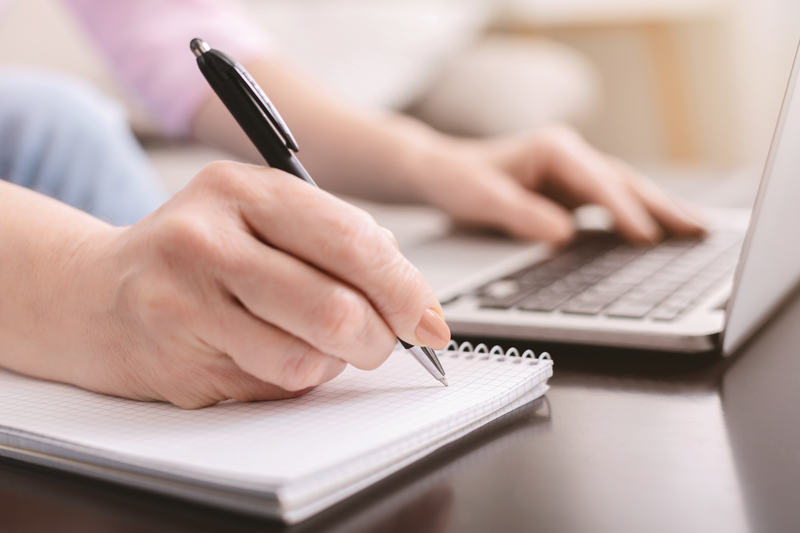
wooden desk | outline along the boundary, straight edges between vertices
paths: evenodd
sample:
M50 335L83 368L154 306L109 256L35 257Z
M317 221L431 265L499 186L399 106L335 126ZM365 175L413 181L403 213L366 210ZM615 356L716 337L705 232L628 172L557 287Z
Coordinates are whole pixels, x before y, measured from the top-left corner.
M601 360L582 350L555 350L556 373L546 400L509 414L486 430L458 442L292 530L365 533L376 531L516 532L540 531L640 532L681 531L685 532L792 531L800 521L800 357L800 297L796 299L739 354L730 360L713 359L695 369L673 364L663 357L634 360L621 357ZM0 462L0 530L6 532L82 532L281 531L278 525L4 460Z

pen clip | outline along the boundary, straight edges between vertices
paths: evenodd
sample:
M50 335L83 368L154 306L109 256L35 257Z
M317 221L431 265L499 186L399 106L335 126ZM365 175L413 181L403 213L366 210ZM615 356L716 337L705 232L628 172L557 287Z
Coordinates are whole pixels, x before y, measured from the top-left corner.
M243 67L238 62L234 62L234 67L239 75L244 88L261 109L283 141L287 148L292 151L298 152L299 148L297 143L284 121L269 99L257 83Z

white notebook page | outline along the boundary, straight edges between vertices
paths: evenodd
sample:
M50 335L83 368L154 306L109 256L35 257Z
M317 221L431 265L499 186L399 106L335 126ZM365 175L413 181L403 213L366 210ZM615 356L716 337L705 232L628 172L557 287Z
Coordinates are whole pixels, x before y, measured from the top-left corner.
M377 371L365 372L349 367L341 376L300 398L271 402L242 403L228 402L196 411L186 411L165 403L146 403L99 395L65 385L43 382L0 370L0 443L86 461L88 456L98 464L121 463L136 468L251 490L280 493L292 484L307 497L355 481L499 410L540 386L551 374L551 362L498 357L444 355L442 359L451 387L443 387L406 353L399 350Z

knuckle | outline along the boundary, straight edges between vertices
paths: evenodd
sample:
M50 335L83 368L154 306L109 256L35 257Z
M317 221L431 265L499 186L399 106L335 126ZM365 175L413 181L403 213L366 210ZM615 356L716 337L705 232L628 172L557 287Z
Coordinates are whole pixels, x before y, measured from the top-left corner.
M226 398L225 394L221 394L213 384L214 378L207 370L199 367L183 367L180 373L174 367L170 370L166 370L167 377L161 379L159 396L185 410L193 410L213 405Z
M209 219L191 214L185 213L177 213L163 219L153 238L159 254L171 265L193 265L197 264L221 266L231 269L240 268L245 260L242 253L236 245L236 239L231 235L212 225Z
M197 175L194 180L195 184L204 188L208 188L218 192L222 189L227 188L231 182L235 179L234 174L229 163L220 161L215 161L205 166Z
M354 210L347 214L331 220L336 238L335 246L340 260L343 264L362 265L365 259L370 255L365 253L365 248L374 242L370 235L377 225L371 216L361 210Z
M203 225L200 219L189 214L181 213L174 213L162 219L153 236L152 241L162 255L170 257L188 252L193 253L202 249L207 245L207 239L205 232L201 229Z
M386 312L394 316L407 315L409 310L413 310L416 318L417 302L426 302L430 296L430 291L420 272L404 258L401 258L388 267L385 277L392 280L392 298L386 303Z
M389 229L384 227L380 227L380 229L384 234L391 244L399 251L399 243L394 233Z
M356 345L367 325L369 312L367 300L352 290L343 286L336 286L325 296L320 299L320 304L317 308L315 320L317 337L314 342L323 352L336 354L342 353Z
M214 187L224 187L235 180L237 173L232 170L236 167L235 163L224 161L214 161L205 166L198 175L199 179L206 185Z
M380 279L385 280L384 287L385 298L381 300L380 310L383 315L397 320L409 315L409 310L415 316L419 305L430 300L433 294L419 270L398 251L390 248L389 253L382 258L382 262L375 267Z
M365 212L359 210L346 217L341 217L336 223L338 264L350 265L352 275L356 277L363 275L395 276L403 272L411 265L401 253L393 240L387 238L388 230L381 228L371 216Z
M203 168L196 178L198 186L203 189L212 193L217 198L228 199L232 198L237 199L251 196L254 188L260 182L252 177L249 165L228 161L215 161Z
M209 395L195 394L191 395L185 394L171 398L167 398L170 402L184 410L197 410L217 404L221 400Z
M283 399L286 394L284 390L275 385L260 380L252 375L231 372L221 376L216 376L217 383L215 389L219 391L218 396L227 399L234 399L241 402L247 402L272 399Z
M555 157L582 140L579 134L571 128L561 125L549 126L540 131L533 134L533 144L537 147L540 152L538 157L551 158Z
M280 374L278 386L288 391L299 391L320 384L327 371L328 358L323 356L310 347L307 347L299 354L293 357L288 358Z
M381 366L388 358L392 354L396 344L396 339L392 337L391 342L387 343L386 348L381 351L377 350L371 353L369 357L357 364L359 369L369 371L374 370Z

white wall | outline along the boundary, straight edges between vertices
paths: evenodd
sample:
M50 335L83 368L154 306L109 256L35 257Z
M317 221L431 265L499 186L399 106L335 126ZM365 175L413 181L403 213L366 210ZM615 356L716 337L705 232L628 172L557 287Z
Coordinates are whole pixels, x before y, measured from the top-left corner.
M800 38L800 3L796 0L731 0L733 5L730 22L736 69L737 93L737 103L742 120L741 129L743 152L748 160L758 164L765 159L778 114L793 60Z

